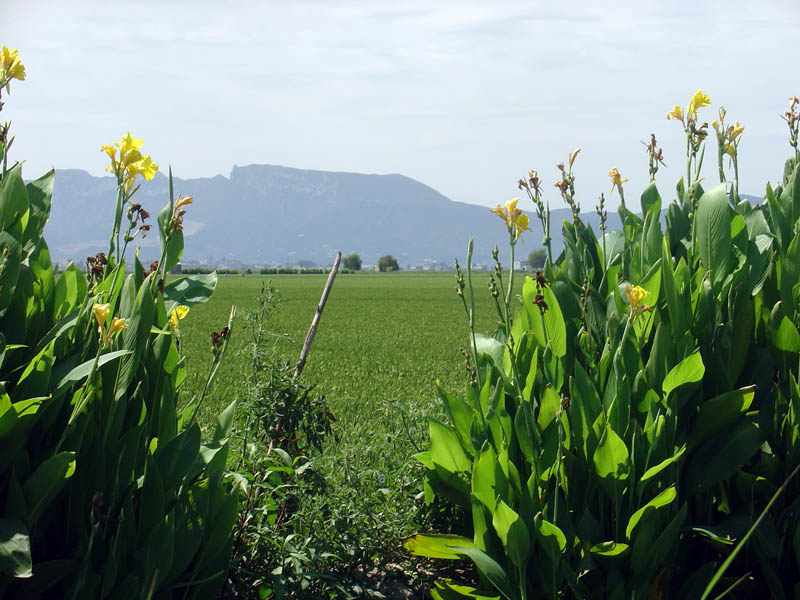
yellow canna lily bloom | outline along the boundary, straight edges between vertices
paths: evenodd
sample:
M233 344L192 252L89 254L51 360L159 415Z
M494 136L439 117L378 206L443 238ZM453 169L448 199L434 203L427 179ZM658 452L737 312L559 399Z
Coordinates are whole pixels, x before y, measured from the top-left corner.
M127 329L127 325L125 319L121 318L113 318L110 326L108 332L109 338L115 334L123 329Z
M121 151L120 155L120 161L123 167L128 168L130 165L139 161L143 158L139 151L135 149L130 149L127 153L123 154Z
M738 121L736 121L734 126L730 128L728 137L731 142L735 141L742 133L744 130L744 126L740 125Z
M154 163L149 155L146 155L127 165L127 170L131 176L141 175L148 181L153 179L158 169L158 164ZM134 152L138 155L138 150Z
M115 144L120 150L120 155L121 161L130 151L137 150L144 144L142 140L133 137L130 132L129 132L122 137L120 142Z
M169 318L169 322L173 327L177 328L179 325L179 321L185 318L189 311L189 307L184 305L179 305L172 311Z
M514 235L514 240L518 239L522 232L526 230L530 231L529 225L529 217L522 212L522 210L516 207L520 198L515 198L505 203L505 206L497 205L495 209L490 209L491 212L499 216L506 224L509 229Z
M533 231L528 227L530 220L527 214L520 214L516 220L514 225L515 229L515 239L519 238L523 231Z
M711 103L709 96L705 94L704 95L700 89L698 89L690 100L688 105L686 111L689 116L696 117L699 108L710 105Z
M622 178L616 167L613 167L608 174L612 181L611 194L616 187L622 194L622 184L630 180L626 178Z
M126 320L122 318L113 318L110 327L106 330L104 326L101 326L99 330L102 338L102 344L107 345L112 338L120 331L127 328Z
M629 284L626 289L626 293L629 303L634 314L641 311L644 307L640 302L650 294L643 288L637 285L632 287Z
M110 144L105 145L101 146L100 150L107 153L112 162L116 162L116 154L117 150L115 146Z
M12 79L24 80L26 76L25 67L20 60L18 50L8 48L4 45L0 51L0 82L6 83Z
M667 113L667 120L673 119L678 120L682 122L684 121L684 113L682 107L675 103L673 110Z
M110 311L110 303L104 304L95 304L92 309L95 318L97 322L100 327L104 327L107 320L108 315Z

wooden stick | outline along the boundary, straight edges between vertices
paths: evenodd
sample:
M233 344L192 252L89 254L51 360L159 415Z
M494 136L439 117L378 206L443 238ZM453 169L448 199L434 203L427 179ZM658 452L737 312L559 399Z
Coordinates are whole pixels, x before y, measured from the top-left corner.
M292 379L292 383L295 383L299 378L305 365L306 359L312 343L324 308L340 264L342 256L340 251L338 251L335 260L330 272L320 300L305 339Z

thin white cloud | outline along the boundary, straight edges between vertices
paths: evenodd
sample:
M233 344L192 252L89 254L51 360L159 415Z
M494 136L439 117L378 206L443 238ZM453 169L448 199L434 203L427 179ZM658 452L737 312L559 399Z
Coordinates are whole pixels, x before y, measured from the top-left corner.
M307 168L370 172L400 172L423 181L456 200L492 205L516 193L514 181L529 168L538 168L547 182L556 180L554 165L578 145L584 148L577 165L579 198L588 209L609 186L606 171L615 164L636 190L647 182L646 156L640 143L655 131L670 166L659 178L667 198L681 172L682 131L663 117L675 101L684 104L699 86L747 127L741 146L743 192L761 193L766 180L778 177L787 148L782 115L788 96L800 93L792 74L800 30L800 10L795 2L604 3L574 2L564 6L541 2L470 3L278 2L48 2L10 0L0 24L0 41L20 49L30 77L14 84L3 116L14 120L16 156L27 159L26 172L32 175L50 166L82 168L99 175L104 165L98 147L130 130L145 140L145 149L161 164L172 163L183 178L228 173L233 164L268 163Z

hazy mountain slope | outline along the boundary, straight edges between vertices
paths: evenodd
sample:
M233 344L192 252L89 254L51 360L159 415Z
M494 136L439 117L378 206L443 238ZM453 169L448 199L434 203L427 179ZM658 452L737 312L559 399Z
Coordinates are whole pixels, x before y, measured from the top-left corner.
M506 248L506 233L501 221L484 207L451 201L430 187L402 175L371 175L302 170L268 165L234 167L229 177L174 180L175 193L195 197L185 219L186 260L215 262L227 258L250 264L287 264L306 259L320 264L329 263L337 250L360 253L365 263L375 263L381 254L392 253L403 266L438 261L451 265L455 257L463 258L470 235L475 237L475 263L489 263L494 245ZM54 258L82 260L89 254L107 250L115 199L114 181L109 177L94 177L80 170L57 170L52 214L46 233ZM152 224L167 198L167 178L160 173L152 182L145 183L135 198L151 213ZM531 214L533 232L525 235L517 253L519 259L541 245L542 235L538 220ZM554 249L560 249L561 218L571 218L569 210L553 210L552 222ZM155 232L140 244L143 259L157 256L157 236ZM597 228L597 215L590 212L583 217ZM619 225L616 213L608 217L611 228ZM519 205L532 209L528 200L523 198Z

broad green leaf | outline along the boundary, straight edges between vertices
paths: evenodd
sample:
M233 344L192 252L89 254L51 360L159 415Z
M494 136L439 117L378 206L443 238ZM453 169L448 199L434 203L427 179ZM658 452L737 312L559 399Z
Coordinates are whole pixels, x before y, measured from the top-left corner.
M216 424L212 441L220 441L230 436L231 431L233 424L234 413L237 402L237 400L235 400L229 404L217 418L217 424Z
M731 242L731 210L728 204L726 186L723 182L705 192L699 199L695 222L697 237L701 260L705 269L712 271L712 282L716 291L732 269Z
M656 566L663 565L666 559L677 551L681 530L687 514L687 503L684 502L680 509L667 526L663 528L658 536L655 540L648 548L644 560L645 564L651 569L651 573L655 570Z
M226 557L223 563L223 568L227 567L227 556L230 552L233 530L233 526L236 521L238 510L238 501L235 494L226 494L221 488L221 481L214 478L217 488L215 492L218 501L213 505L214 511L210 513L203 542L197 554L197 560L196 564L198 569L205 570L221 556Z
M660 215L661 207L661 198L658 192L655 181L651 181L645 188L641 195L641 199L642 215L653 217L657 219Z
M539 347L544 348L546 342L544 325L539 307L533 303L537 292L537 288L535 280L529 276L526 276L522 291L522 297L523 303L528 319L529 330L533 335Z
M434 588L430 590L430 595L433 600L500 600L500 597L492 592L483 591L468 585L459 584L447 579L439 579L434 582Z
M58 398L64 393L73 385L88 376L94 364L94 359L90 359L70 371L60 380L52 394L52 398ZM101 355L99 358L97 366L99 368L111 361L131 353L131 350L120 350Z
M626 530L626 537L630 539L638 524L644 515L648 512L653 511L668 505L676 498L676 487L673 485L664 490L643 506L633 513L628 523Z
M497 505L497 498L506 496L507 481L498 482L498 478L505 478L500 470L496 455L493 447L486 445L472 469L471 482L471 493L493 514Z
M554 420L561 407L561 400L558 393L551 385L545 388L540 401L540 406L537 421L540 430L544 431Z
M614 230L606 232L600 242L600 248L604 251L603 260L606 271L610 269L611 265L617 261L624 251L625 247L625 238L623 232L618 230Z
M28 255L27 262L35 278L35 281L38 287L37 292L37 297L42 304L42 310L48 322L52 314L54 300L55 284L54 272L48 247L44 239L40 238L38 243L32 246Z
M202 541L205 524L203 511L194 498L192 494L185 494L186 502L176 503L170 520L173 524L174 549L170 571L167 576L167 580L171 580L181 574L190 564Z
M519 600L515 591L507 574L499 563L486 553L474 547L462 546L452 548L458 553L471 559L477 568L502 595L508 600Z
M672 456L662 461L658 464L646 470L640 479L643 482L648 480L655 476L663 470L678 461L682 457L686 450L686 445L684 445Z
M607 425L605 429L605 433L599 443L593 455L593 461L597 475L603 479L626 480L630 473L630 458L628 449L624 442L611 427Z
M590 552L595 555L606 558L621 556L629 550L629 544L612 541L607 541L596 544L590 548Z
M785 251L791 240L791 225L788 221L787 216L785 215L780 203L775 196L774 192L770 184L767 182L766 191L767 204L769 208L769 219L772 234L775 235L780 250Z
M492 517L492 523L512 563L520 569L524 568L530 555L530 532L516 511L507 505L504 501L500 500Z
M682 335L688 328L688 317L683 295L679 296L673 270L672 261L667 238L664 236L662 244L662 266L661 270L662 280L667 308L668 313L673 332L677 335Z
M697 382L701 380L705 372L705 367L703 363L699 348L672 368L667 374L662 385L662 390L665 396L678 387L685 384Z
M784 306L789 307L795 305L794 294L794 289L800 280L800 231L798 231L793 238L786 251L786 254L781 263L780 293Z
M764 440L764 436L757 426L748 419L742 419L735 427L729 428L701 445L684 467L685 481L684 493L693 494L699 493L711 487L716 483L726 479L735 473L736 469L742 466L757 452Z
M181 277L170 282L165 286L164 293L165 308L168 314L178 305L184 305L189 307L207 302L213 293L217 284L217 273L213 272L209 274L191 275Z
M160 237L160 246L162 255L164 255L165 271L169 272L179 261L183 251L184 243L182 231L175 231L170 234L170 226L172 222L175 203L173 188L173 181L172 172L170 167L168 176L169 198L166 204L159 213L157 219Z
M699 413L693 423L689 435L689 445L693 447L704 441L732 424L749 409L754 398L755 386L750 386L745 388L730 391L701 404Z
M6 172L4 177L0 182L0 229L7 231L11 229L29 209L29 203L28 194L21 173L21 163L18 163Z
M17 578L28 578L33 576L30 542L28 531L24 524L16 519L0 518L0 573Z
M43 349L28 363L11 395L12 402L16 402L33 397L42 397L47 395L50 387L50 380L53 362L54 361L53 344L51 343Z
M543 518L541 511L534 518L534 524L537 540L552 561L557 562L566 549L566 537L559 527Z
M52 169L37 179L26 184L26 189L30 205L30 210L24 236L26 244L38 240L44 240L41 236L50 214L54 179L55 172Z
M557 298L550 287L545 287L542 292L545 301L548 307L543 316L547 338L554 356L559 357L565 356L567 347L566 330L564 319Z
M445 469L453 473L462 472L467 472L471 470L472 464L470 460L465 453L454 430L441 424L433 419L429 419L429 430L431 441L431 460Z
M75 458L75 452L61 452L52 456L40 464L22 486L26 501L29 508L28 523L32 527L47 507L61 490L74 472L76 467Z
M22 247L18 240L9 233L5 231L0 231L0 247L3 251L3 268L0 272L0 318L4 315L10 304L13 298L20 272L22 257ZM9 331L4 331L4 335L9 335Z
M505 345L495 338L478 333L475 333L475 341L478 357L485 355L489 356L494 366L501 374L505 375L504 363Z
M137 522L139 539L143 539L164 519L165 491L162 478L153 456L148 453L146 457L146 465L140 492L139 511Z
M770 330L770 338L774 345L780 350L795 353L800 353L800 334L794 324L784 315L778 327Z
M155 464L161 476L163 488L168 490L179 485L187 476L199 453L201 433L197 425L193 425L164 444L159 446L154 455Z
M150 279L145 280L144 284L139 288L138 293L134 293L135 285L133 276L129 275L126 279L122 295L123 300L121 308L121 316L126 319L127 326L122 333L122 348L132 352L121 358L115 386L115 398L118 400L128 392L128 387L136 380L136 375L140 368L141 358L149 339L154 316L154 305L152 293L149 285Z

